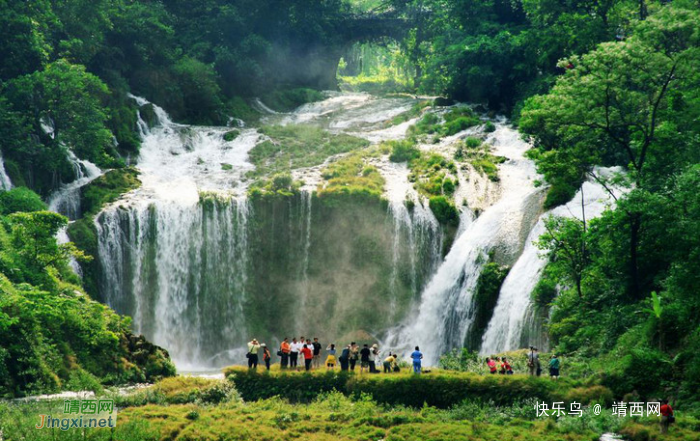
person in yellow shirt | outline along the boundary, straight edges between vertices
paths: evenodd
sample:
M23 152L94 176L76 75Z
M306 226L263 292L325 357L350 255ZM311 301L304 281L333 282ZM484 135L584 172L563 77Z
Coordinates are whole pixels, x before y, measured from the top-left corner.
M388 357L384 359L383 365L384 369L384 373L392 373L396 365L396 354L393 354L390 352Z

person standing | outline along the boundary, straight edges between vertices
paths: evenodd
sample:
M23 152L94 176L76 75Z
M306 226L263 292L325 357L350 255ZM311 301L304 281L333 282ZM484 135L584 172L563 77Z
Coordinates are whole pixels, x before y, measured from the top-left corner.
M421 365L423 357L423 354L419 351L419 346L415 346L415 350L411 355L411 357L413 361L413 369L415 374L420 374L421 372Z
M250 342L248 344L248 368L256 369L258 365L258 352L261 346L255 338Z
M354 371L356 364L359 359L359 354L360 350L358 344L357 346L356 342L352 342L350 346L350 357L349 362L351 371Z
M336 364L336 353L335 344L331 344L326 350L328 354L326 361L326 364L327 370L333 370Z
M313 350L306 344L305 343L300 351L304 358L305 368L306 371L310 371L312 363L313 359Z
M338 359L339 363L340 363L341 371L348 371L349 364L350 358L350 345L348 345L342 350L341 354Z
M295 336L292 340L290 354L290 368L295 368L293 369L298 370L298 361L299 353L302 347L302 345L297 340Z
M370 356L371 352L367 344L364 344L362 350L359 351L360 357L360 366L361 364L360 373L362 374L366 368L369 372L370 366Z
M280 355L281 363L281 369L287 369L289 361L291 350L291 346L286 336L280 346L280 350L278 355Z
M675 421L674 411L668 403L668 399L664 399L660 408L661 419L660 422L660 430L662 434L667 434L670 424L674 423Z
M271 354L269 349L264 342L263 344L262 342L261 347L263 351L263 360L267 369L269 372L270 368Z
M313 356L314 354L313 363L313 368L317 370L320 366L320 353L322 346L318 340L318 338L314 338L313 345Z
M379 373L379 370L377 368L377 363L379 359L379 353L378 346L375 342L373 345L371 349L370 358L370 372L373 373Z
M528 355L528 359L527 363L530 375L532 376L539 375L539 371L541 371L538 353L537 352L537 348L531 346Z
M559 376L560 362L556 354L553 354L549 362L549 367L550 377L555 378L553 379L557 380Z

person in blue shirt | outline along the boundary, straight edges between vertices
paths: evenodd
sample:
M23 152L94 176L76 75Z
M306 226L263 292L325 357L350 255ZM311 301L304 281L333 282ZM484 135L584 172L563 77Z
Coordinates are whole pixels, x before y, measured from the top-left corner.
M420 351L418 346L416 346L414 351L411 355L411 357L413 361L413 365L414 373L419 374L421 373L421 361L423 357L423 355Z

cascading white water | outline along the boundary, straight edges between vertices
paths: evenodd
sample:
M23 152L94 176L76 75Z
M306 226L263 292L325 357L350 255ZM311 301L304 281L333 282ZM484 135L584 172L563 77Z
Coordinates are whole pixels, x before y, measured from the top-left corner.
M534 164L522 155L530 146L521 140L517 132L500 122L495 132L489 135L487 142L493 145L495 154L509 158L500 168L500 197L496 203L487 209L464 229L451 248L444 261L423 291L418 313L406 324L391 332L387 340L388 345L406 351L416 345L422 345L427 364L435 364L442 353L452 348L461 347L472 324L474 310L473 295L481 269L488 259L488 253L498 247L508 254L519 248L522 242L522 231L529 229L530 218L539 208L538 190L533 186L536 175Z
M138 165L142 186L108 207L96 217L100 271L100 290L104 300L119 312L133 316L134 329L168 349L180 369L223 365L241 361L250 329L260 329L260 324L248 319L250 314L275 320L277 309L274 298L249 299L248 288L262 286L259 290L266 296L267 271L271 258L291 281L288 292L276 295L293 297L284 332L304 329L310 318L300 312L319 305L319 290L343 289L329 285L327 279L312 280L312 267L318 272L324 262L312 261L316 237L311 224L319 221L311 214L324 208L312 204L314 184L308 183L298 197L286 199L263 213L253 213L253 201L246 199L247 185L245 173L253 168L248 159L248 152L262 138L255 129L242 129L235 141L227 142L222 138L229 128L188 126L172 122L163 110L138 97L132 97L139 106L151 105L158 121L152 128L139 116L142 145ZM431 211L420 201L407 178L407 167L386 162L382 171L387 179L387 191L392 207L390 222L397 220L399 239L391 238L401 250L395 263L393 277L397 284L401 275L402 296L417 296L422 282L438 263L442 242L441 230ZM375 114L378 109L390 117L409 108L412 100L399 99L387 102L365 95L330 95L329 101L307 106L288 114L269 114L269 123L288 123L306 120L325 127L360 135L381 126ZM409 194L415 205L409 210L404 203ZM405 287L405 274L410 277L409 288ZM393 179L394 167L402 171ZM266 247L264 253L257 247L262 243Z
M12 187L12 183L10 179L5 170L3 158L1 152L0 153L0 190L2 190L6 191L11 189Z
M90 182L103 174L102 170L94 164L89 161L77 158L73 152L68 149L67 159L72 165L75 173L76 179L69 183L62 186L49 197L48 205L50 210L61 214L72 220L78 219L81 215L80 196L80 189Z
M501 288L496 306L486 331L483 336L480 352L484 354L493 354L530 346L527 342L522 341L527 323L527 317L532 306L531 295L547 262L535 243L545 231L545 219L550 216L554 216L589 220L600 216L604 210L614 203L614 198L603 186L595 182L587 181L570 202L543 214L529 235L523 251L505 279ZM605 175L619 171L616 169L599 169L596 174ZM613 188L617 196L623 192L621 188Z

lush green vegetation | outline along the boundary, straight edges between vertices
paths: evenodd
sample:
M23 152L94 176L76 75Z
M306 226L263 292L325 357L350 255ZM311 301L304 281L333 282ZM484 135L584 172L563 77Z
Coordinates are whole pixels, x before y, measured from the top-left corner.
M251 162L256 165L254 175L268 175L283 172L287 172L292 169L320 165L331 156L367 147L370 143L366 140L343 134L335 135L313 126L307 125L288 125L284 126L262 126L259 132L271 138L256 145L249 153Z
M288 112L302 105L311 102L323 100L324 96L320 91L306 88L296 88L294 89L286 89L276 90L262 95L262 100L266 105L274 110L284 112Z
M697 294L700 215L697 190L700 179L698 148L698 83L700 14L695 3L674 2L631 27L632 33L625 41L604 43L582 56L573 56L561 63L570 67L548 94L534 97L524 105L520 129L535 137L536 148L532 155L551 187L549 205L569 200L584 179L596 180L609 188L630 183L627 194L616 197L618 208L588 222L554 218L548 221L546 234L539 240L539 246L550 253L550 263L535 294L539 302L551 302L553 310L547 329L560 352L600 358L612 378L616 378L618 390L648 395L654 391L673 390L688 401L697 401L698 371L700 298ZM596 165L621 166L623 173L611 176L600 172ZM560 286L560 294L554 298L552 287Z
M115 439L127 441L162 440L207 440L216 441L224 439L279 440L302 438L314 441L347 440L364 441L368 440L407 441L417 439L448 441L459 439L487 441L506 437L531 441L585 441L597 439L605 432L623 433L634 441L665 439L697 440L698 419L692 415L679 413L677 422L668 437L658 437L658 418L613 416L609 408L597 416L587 411L582 416L536 417L533 399L517 402L512 405L499 405L492 401L465 400L447 409L442 409L422 404L417 408L377 403L368 393L351 398L337 391L316 394L308 405L293 404L277 397L255 401L243 401L231 383L225 380L204 380L193 378L177 378L128 395L104 395L114 398L119 410L118 424L114 432L104 429L33 430L39 414L60 415L64 402L14 403L0 403L0 414L6 439L45 440L73 440L77 437L92 441ZM304 374L295 376L301 380L310 377Z
M593 386L593 390L581 389L582 384L563 379L556 382L544 377L540 378L523 375L505 376L478 375L467 373L436 371L417 376L408 368L399 373L390 375L363 375L338 371L326 372L322 370L309 373L278 370L260 373L240 367L232 367L225 370L226 375L235 383L237 390L247 402L278 396L294 402L312 402L319 394L335 390L357 399L367 394L380 403L420 408L424 405L447 409L465 400L478 401L490 401L498 405L509 405L531 399L550 401L566 400L587 403L597 402L609 404L613 401L611 392L604 387Z
M415 124L409 128L409 134L414 136L427 135L433 135L433 140L437 141L441 137L454 135L462 131L480 124L481 122L470 107L462 106L454 107L442 115L435 113L428 113Z
M102 384L146 381L173 374L174 368L165 351L130 333L130 319L117 315L107 307L87 297L80 288L80 281L69 267L69 257L89 262L89 257L77 250L72 243L58 245L55 236L58 230L67 225L67 218L44 210L37 196L22 187L2 194L3 214L0 218L0 351L0 396L7 397L66 389L100 389Z
M491 153L491 146L484 142L480 139L475 137L469 137L463 142L458 145L454 156L455 160L468 162L478 172L484 174L491 180L495 182L499 181L498 169L497 165L506 161L506 157L496 156Z
M323 170L322 175L326 182L320 184L318 190L319 197L324 197L336 195L343 195L380 198L384 190L384 179L376 167L370 164L368 160L372 157L376 157L380 153L376 150L370 151L356 152L341 158L331 163Z

